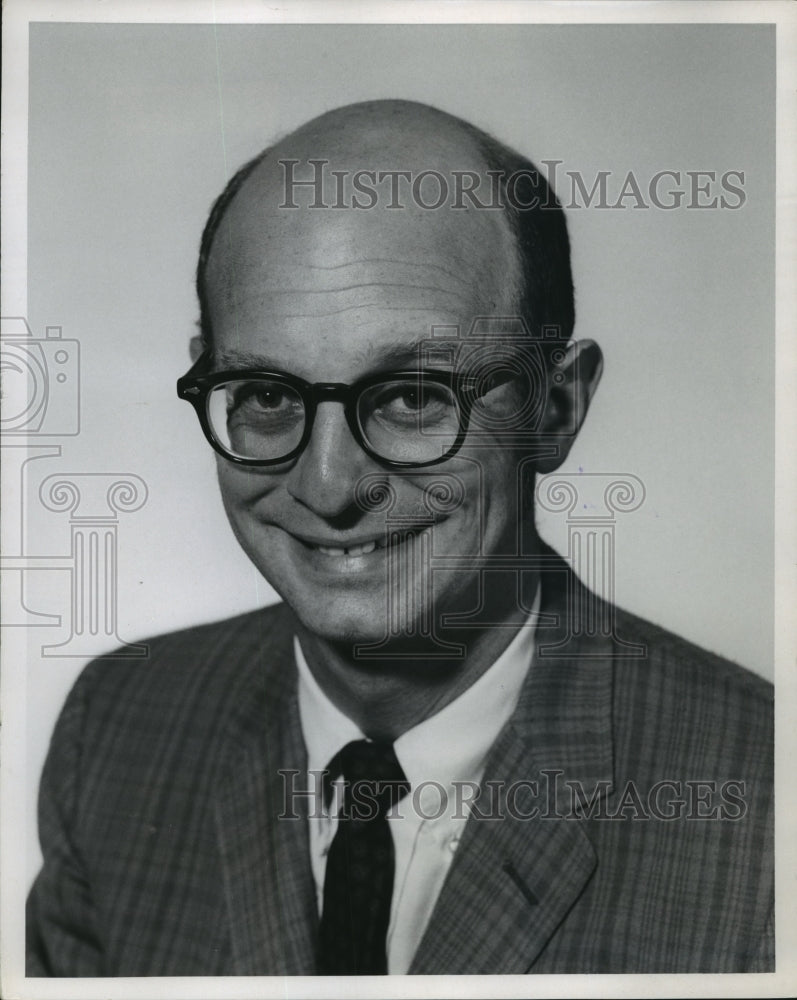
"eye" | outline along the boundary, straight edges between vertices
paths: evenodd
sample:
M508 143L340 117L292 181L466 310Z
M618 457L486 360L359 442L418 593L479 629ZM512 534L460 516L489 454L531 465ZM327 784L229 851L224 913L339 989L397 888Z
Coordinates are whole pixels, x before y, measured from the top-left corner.
M264 383L252 382L236 386L230 394L228 401L228 412L232 412L241 407L273 413L290 408L296 404L296 397L294 392L277 383Z
M294 388L281 382L262 380L247 380L227 383L224 387L224 420L230 429L246 427L259 433L279 433L304 422L304 407L301 397ZM212 407L217 419L221 415L216 408Z
M397 430L423 427L427 428L456 418L457 404L452 392L446 385L417 379L406 379L381 384L368 393L362 402L361 416L374 419L386 426L392 426Z
M437 407L450 405L452 399L450 391L444 386L431 383L414 382L398 383L385 386L376 398L376 407L396 411L419 412Z
M387 394L383 401L383 405L392 406L397 409L403 408L409 411L416 411L421 410L424 406L429 404L429 396L423 389L416 386L407 386L403 387L397 387Z

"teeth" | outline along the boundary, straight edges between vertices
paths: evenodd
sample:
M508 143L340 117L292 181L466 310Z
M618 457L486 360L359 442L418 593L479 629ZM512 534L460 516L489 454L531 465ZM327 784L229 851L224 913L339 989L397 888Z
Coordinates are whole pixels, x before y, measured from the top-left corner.
M350 556L357 556L369 554L375 550L376 546L376 541L370 541L359 545L355 545L348 548L342 548L322 546L318 546L319 551L327 555L335 557Z
M338 558L346 556L353 557L370 554L377 548L383 549L391 545L399 545L411 537L417 537L421 529L408 531L398 537L381 536L377 539L358 545L354 545L347 548L318 545L316 548L325 555Z
M353 546L347 550L347 554L354 556L368 554L374 551L376 547L376 541L370 541L357 546Z

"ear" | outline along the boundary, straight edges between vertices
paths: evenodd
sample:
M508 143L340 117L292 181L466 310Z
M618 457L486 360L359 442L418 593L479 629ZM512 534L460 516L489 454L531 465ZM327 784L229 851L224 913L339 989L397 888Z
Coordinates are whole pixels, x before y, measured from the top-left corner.
M191 363L196 363L196 362L205 349L205 344L203 339L200 335L196 335L191 338L189 347Z
M571 341L561 362L556 365L552 375L550 387L541 429L546 438L557 444L557 453L536 463L536 471L542 473L554 471L566 458L586 415L590 403L599 383L603 368L602 352L596 343L590 340Z

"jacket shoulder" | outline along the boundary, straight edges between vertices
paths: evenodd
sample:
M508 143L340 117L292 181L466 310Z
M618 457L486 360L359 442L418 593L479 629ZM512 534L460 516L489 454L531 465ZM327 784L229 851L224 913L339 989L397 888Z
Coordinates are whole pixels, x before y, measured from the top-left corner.
M770 705L773 697L773 684L739 664L703 648L664 628L621 609L616 609L617 632L621 639L627 639L645 646L646 652L641 659L648 662L651 668L660 669L669 675L674 682L692 687L697 691L703 687L715 689L719 685L743 697Z
M158 720L200 724L210 714L220 717L234 710L237 702L268 691L276 695L291 681L285 675L286 662L292 662L292 629L289 613L284 605L276 605L220 621L187 628L146 639L143 643L147 651L143 657L131 658L121 649L96 659L84 668L70 692L64 712L80 711L91 727L118 726L125 731L133 727L140 733L149 726L154 728Z
M658 745L670 762L689 761L693 770L704 764L712 769L718 765L742 773L751 771L771 783L774 745L773 706L774 685L749 670L637 616L617 610L615 631L620 639L643 645L646 653L636 658L619 657L615 660L614 701L616 732L628 734L625 742L620 736L618 749L646 757L646 748Z

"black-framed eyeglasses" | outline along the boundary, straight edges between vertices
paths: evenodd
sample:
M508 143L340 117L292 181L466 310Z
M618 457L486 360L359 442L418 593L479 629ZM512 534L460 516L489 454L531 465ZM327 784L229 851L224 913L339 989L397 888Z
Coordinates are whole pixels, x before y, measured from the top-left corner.
M515 376L504 369L472 376L441 370L383 372L348 384L332 382L310 383L285 371L239 370L210 371L212 355L207 350L177 383L177 395L194 405L203 431L212 447L230 461L243 465L268 467L292 460L302 452L310 438L318 405L326 401L341 401L352 436L369 456L390 467L422 467L445 461L457 452L465 439L473 403Z

